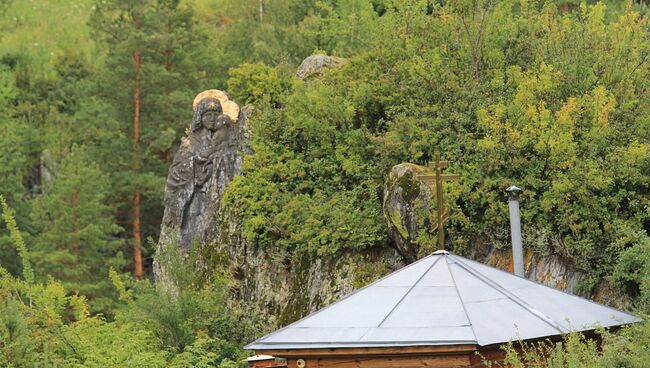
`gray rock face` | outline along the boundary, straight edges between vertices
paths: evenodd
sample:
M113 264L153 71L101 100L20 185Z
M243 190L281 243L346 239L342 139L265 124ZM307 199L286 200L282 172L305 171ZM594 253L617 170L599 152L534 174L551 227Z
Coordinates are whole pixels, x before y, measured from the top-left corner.
M531 249L526 249L524 253L524 261L525 277L551 287L586 297L588 296L579 290L580 284L584 276L583 274L571 268L569 264L556 255L543 255L534 253ZM509 272L513 272L512 250L508 248L504 249L497 249L491 248L486 255L482 255L474 254L474 257L486 264Z
M245 311L246 315L256 317L265 324L262 328L268 331L292 323L308 314L332 303L351 292L404 265L396 251L387 248L356 252L349 252L333 256L316 257L303 254L291 254L284 249L276 248L261 249L251 245L245 239L240 242L231 240L229 247L222 243L213 250L229 261L224 266L233 279L229 287L231 292L228 302L233 310Z
M186 256L194 244L205 245L209 240L212 228L220 211L221 201L224 191L235 176L240 173L244 153L247 149L245 112L240 113L238 107L233 109L233 103L222 93L202 97L196 104L192 123L188 136L184 138L169 170L165 193L165 209L161 229L161 234L154 267L156 280L165 280L164 265L160 262L172 247L182 256Z
M389 248L367 250L320 257L296 252L292 253L280 247L260 247L252 243L243 235L241 218L235 205L220 209L210 225L212 230L207 233L208 245L200 255L207 265L205 272L222 272L232 276L228 302L233 310L245 311L246 315L257 317L266 324L265 328L269 331L292 322L333 302L354 290L404 265L399 255L393 250Z
M393 167L390 172L385 184L383 203L384 216L387 223L390 238L394 247L405 260L410 263L425 255L420 253L432 251L435 241L428 232L431 227L429 221L432 212L435 208L435 204L431 202L431 188L425 183L417 179L416 175L424 173L425 168L413 164L403 163Z
M198 259L196 267L208 280L212 274L226 274L231 276L229 303L234 310L245 311L248 316L256 316L268 323L268 329L291 322L336 300L342 296L401 265L399 257L391 248L339 255L335 257L313 257L302 254L291 254L280 248L260 248L248 241L242 231L242 221L235 206L222 206L223 195L234 177L240 174L245 153L249 152L246 110L239 114L236 123L229 122L219 108L208 106L214 100L207 100L195 110L191 131L182 143L169 170L165 194L165 210L154 268L157 283L173 295L177 290L173 282L174 265L169 263L167 255L180 253L184 257L196 245Z
M341 58L329 56L322 54L317 54L308 57L301 63L296 72L297 79L305 80L322 75L327 68L334 67L338 67L342 66L345 60Z

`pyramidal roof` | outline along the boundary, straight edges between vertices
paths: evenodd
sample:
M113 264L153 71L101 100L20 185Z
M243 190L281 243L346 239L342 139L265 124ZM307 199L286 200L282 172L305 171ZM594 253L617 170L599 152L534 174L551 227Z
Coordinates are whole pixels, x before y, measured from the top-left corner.
M415 346L475 344L482 346L520 339L524 340L559 335L572 331L585 331L600 327L610 327L641 321L633 315L578 297L444 251L438 251L373 283L314 313L286 327L257 340L245 347L255 350L364 347Z

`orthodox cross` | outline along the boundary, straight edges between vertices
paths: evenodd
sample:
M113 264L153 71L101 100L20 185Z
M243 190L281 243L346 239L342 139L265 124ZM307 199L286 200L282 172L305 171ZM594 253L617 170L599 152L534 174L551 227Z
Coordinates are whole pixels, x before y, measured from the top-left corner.
M417 178L429 184L434 184L436 189L437 209L438 249L440 250L444 250L445 235L444 234L444 223L449 217L449 209L444 202L443 181L453 181L458 180L461 176L454 174L444 174L442 173L444 169L448 168L448 161L442 161L440 153L436 152L434 156L435 160L428 165L428 166L434 174L423 174L417 175Z

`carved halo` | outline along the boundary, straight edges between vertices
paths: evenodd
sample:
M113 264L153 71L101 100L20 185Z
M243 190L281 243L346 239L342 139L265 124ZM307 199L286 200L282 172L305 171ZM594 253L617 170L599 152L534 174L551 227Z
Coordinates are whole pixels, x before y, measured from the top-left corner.
M214 89L210 89L202 92L198 94L195 98L193 102L193 108L195 111L200 101L206 98L214 98L219 100L224 114L228 116L232 123L236 123L238 119L240 110L239 106L234 102L229 100L228 96L222 91Z

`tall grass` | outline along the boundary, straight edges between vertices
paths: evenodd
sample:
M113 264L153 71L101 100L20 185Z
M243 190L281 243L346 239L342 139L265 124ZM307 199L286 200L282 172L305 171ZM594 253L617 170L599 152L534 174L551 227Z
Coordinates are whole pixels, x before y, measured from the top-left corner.
M21 55L29 65L22 65L31 72L46 75L52 73L53 62L59 54L72 51L76 54L81 54L97 62L101 62L101 55L91 38L87 22L94 6L95 0L10 0L5 12L0 12L0 57L8 55ZM212 16L219 7L221 0L183 0L182 4L192 6L197 12L199 21L211 22Z
M92 10L93 0L12 0L4 13L0 18L0 56L21 54L27 56L35 72L48 72L55 57L64 50L73 50L91 54L94 48L93 43L89 36L87 20Z

